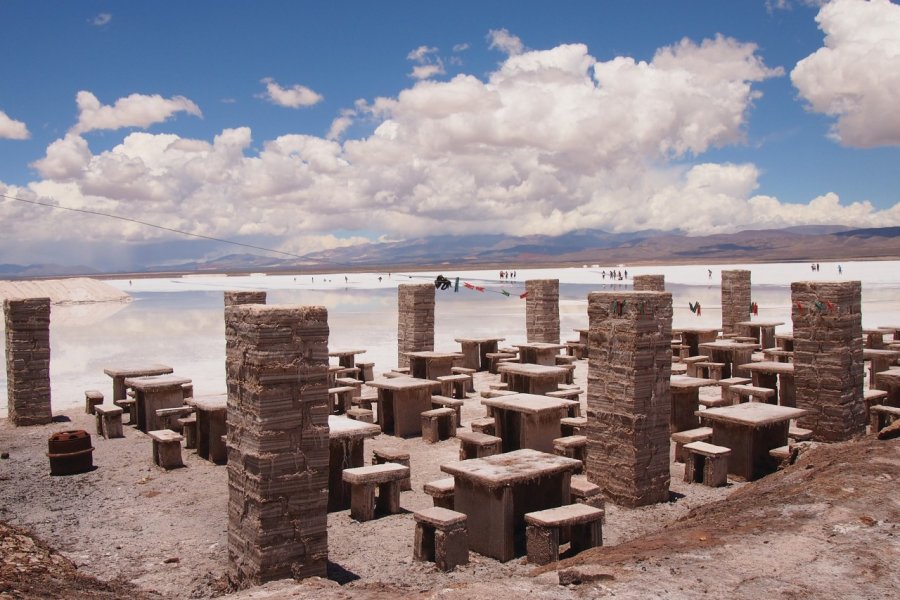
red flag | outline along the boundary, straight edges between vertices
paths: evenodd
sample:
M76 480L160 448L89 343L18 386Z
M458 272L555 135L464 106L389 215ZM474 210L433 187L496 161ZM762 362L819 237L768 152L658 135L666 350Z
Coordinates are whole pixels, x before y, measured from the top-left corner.
M520 299L525 299L527 296L527 292L525 292L519 295Z
M466 282L463 283L464 287L465 287L468 289L475 289L475 287L473 284Z

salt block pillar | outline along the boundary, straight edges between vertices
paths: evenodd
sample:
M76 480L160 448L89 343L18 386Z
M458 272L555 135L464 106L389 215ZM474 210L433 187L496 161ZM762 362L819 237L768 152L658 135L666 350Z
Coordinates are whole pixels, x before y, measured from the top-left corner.
M665 291L665 282L663 274L650 274L646 275L635 275L633 278L633 285L634 291Z
M863 391L864 373L861 313L861 283L857 281L835 282L795 282L791 283L794 345L794 376L796 407L807 410L807 415L798 419L798 426L812 430L814 439L820 441L841 441L866 432L866 410Z
M267 295L267 291L224 291L224 303L225 307L236 305L251 304L266 304Z
M399 284L398 289L398 366L406 367L410 364L403 352L422 351L434 351L435 301L435 287L431 284Z
M669 424L672 400L670 386L671 366L672 294L664 292L595 292L588 295L589 335L589 352L587 424L587 478L601 488L606 496L619 505L634 507L669 501Z
M559 293L559 279L546 279L544 280L526 280L526 324L527 342L531 343L538 342L558 344L560 340Z
M45 424L52 421L50 377L50 299L46 298L4 299L4 310L5 320L8 418L14 425L21 426Z
M722 270L721 275L722 328L724 334L738 335L739 331L736 323L751 320L751 272L747 270Z
M282 578L302 578L326 575L329 444L327 379L329 326L325 307L289 306L269 306L256 304L231 306L226 309L227 429L229 501L228 506L228 542L229 576L234 585L243 588Z

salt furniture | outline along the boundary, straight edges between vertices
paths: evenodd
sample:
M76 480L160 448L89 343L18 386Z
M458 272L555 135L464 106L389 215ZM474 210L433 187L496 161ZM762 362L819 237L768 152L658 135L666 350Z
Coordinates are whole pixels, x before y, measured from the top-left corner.
M584 464L586 460L587 437L582 435L573 435L558 438L553 440L554 453L558 455L580 460ZM576 471L581 472L583 468Z
M560 421L561 436L579 435L587 425L587 417L578 416L580 417L563 417Z
M900 358L900 350L874 349L867 348L863 350L863 359L870 361L870 382L874 382L876 374L888 370L893 362Z
M565 349L567 345L563 344L542 342L532 342L521 344L514 344L513 346L518 349L519 359L521 363L525 363L552 366L556 366L556 356L559 355L561 349Z
M586 504L593 507L603 509L605 505L605 500L602 494L601 488L597 485L588 481L585 475L572 476L570 483L570 503L575 503Z
M451 571L457 566L468 563L468 550L466 520L466 515L449 509L438 507L434 507L415 512L413 516L416 523L413 558L417 561L433 561L438 569L445 571Z
M750 320L752 321L740 321L735 324L740 332L745 336L750 337L760 344L761 348L771 348L776 346L775 333L775 328L784 324L784 322L778 321Z
M875 387L888 393L887 398L882 403L883 405L900 407L900 369L895 368L875 374Z
M128 413L129 417L129 425L136 426L137 424L137 400L133 398L127 398L115 401L114 403Z
M197 420L196 413L192 413L189 415L178 419L177 421L181 429L182 434L185 439L185 449L196 449L197 445Z
M113 379L113 395L112 399L115 404L118 400L126 399L126 385L125 381L127 378L169 374L173 373L173 368L169 366L160 364L134 364L130 365L117 365L105 368L104 373Z
M329 357L337 357L340 366L347 368L355 368L355 356L358 354L362 354L367 351L364 349L338 349L336 350L331 350L327 353Z
M877 433L889 425L896 420L900 418L900 408L889 406L875 405L870 408L870 424L872 433Z
M440 395L431 397L432 408L450 408L454 410L456 414L456 422L457 426L461 426L461 409L465 402L461 399L455 399Z
M464 374L469 376L466 391L469 392L475 392L474 383L474 376L477 371L476 369L469 368L463 367L455 366L451 368L451 374Z
M527 550L529 563L541 565L559 561L560 530L564 528L570 533L570 551L574 554L593 547L602 546L602 524L604 510L587 505L577 503L524 514L524 518L527 525Z
M390 447L374 448L371 463L372 465L379 464L394 463L410 467L410 453L399 448ZM400 487L401 491L411 490L411 481L409 476L401 481Z
M421 415L421 428L423 441L427 443L435 443L455 436L456 432L456 413L454 409L450 408L438 408L422 412Z
M889 395L887 391L874 389L869 389L864 391L864 400L866 404L867 416L872 406L880 404L885 405L885 400Z
M505 376L510 390L521 393L541 395L549 392L558 390L558 385L566 377L566 369L559 367L533 364L529 363L505 363L498 366L498 372Z
M400 480L409 477L410 468L394 463L381 464L347 469L343 471L343 481L349 484L351 491L351 501L350 514L353 519L362 522L374 519L376 512L391 514L396 514L400 512ZM376 487L378 491L376 500Z
M410 375L415 378L437 380L438 377L452 375L451 371L455 359L463 358L463 355L459 353L454 353L430 351L403 352L409 361Z
M135 395L138 428L145 432L161 429L163 425L162 421L156 414L157 410L182 406L184 402L181 386L185 383L190 383L191 379L168 374L151 376L129 377L124 380L126 386L134 389Z
M673 433L672 432L671 439L675 444L674 462L685 462L685 457L683 449L686 444L702 441L707 442L712 439L713 430L709 427L699 427L694 429Z
M426 483L423 487L423 491L428 495L432 497L434 506L446 508L452 510L454 507L454 500L455 484L453 476Z
M104 400L103 394L97 390L85 390L85 410L86 414L94 414L94 408L98 405L103 404Z
M421 413L431 409L431 402L432 390L441 384L435 381L404 376L396 378L378 378L365 384L378 389L377 408L377 420L385 434L401 437L417 436L421 434Z
M721 400L723 401L720 405L731 405L737 403L737 399L733 398L730 392L730 387L733 385L743 385L752 383L752 379L743 377L729 377L731 378L720 379L717 383L721 390ZM704 403L704 405L709 406L709 404Z
M463 374L452 374L438 377L437 379L441 384L441 395L461 399L466 399L466 391L469 387L472 379L471 376Z
M487 354L492 353L496 353L498 348L498 342L506 339L499 337L484 337L482 338L455 338L456 342L460 343L463 357L463 367L480 371L484 371L489 370L490 364Z
M716 380L711 379L677 375L673 375L670 379L671 398L670 433L692 429L696 428L699 424L696 412L699 408L699 388L716 385Z
M181 443L183 436L171 430L166 429L162 430L152 430L146 433L151 438L152 442L153 461L155 465L167 470L182 467L184 466L181 453Z
M529 449L441 465L441 470L455 477L454 509L468 516L470 549L503 562L510 560L524 550L524 514L566 504L570 498L569 485L572 473L581 465L581 461Z
M329 415L328 421L329 429L329 451L328 512L348 509L350 505L350 490L348 485L344 483L342 474L344 469L364 466L364 439L375 437L381 433L380 428L376 425L333 415Z
M695 362L693 366L696 370L696 377L706 377L717 381L723 378L722 375L722 371L724 367L724 363L720 363L708 361Z
M360 381L364 382L371 381L374 377L374 362L356 362L356 366L359 370L358 375Z
M701 483L710 487L721 487L727 483L728 457L732 452L729 448L710 444L702 441L696 441L684 445L683 452L685 466L684 481L690 483Z
M720 328L698 327L689 327L687 328L673 329L673 335L680 335L682 345L687 347L689 357L695 356L699 355L699 344L706 342L712 342L717 338Z
M743 369L751 375L753 386L777 390L771 402L790 407L796 407L796 397L794 379L794 364L785 362L763 361L743 365Z
M328 392L331 404L331 412L334 414L343 414L352 408L352 400L356 392L356 388L351 386L339 386L330 388L329 387Z
M460 440L459 458L461 461L473 458L481 458L487 456L491 456L502 452L502 439L498 437L477 432L473 432L459 431L456 437Z
M196 424L197 434L197 455L217 464L225 464L227 460L227 446L221 442L221 435L226 434L227 398L225 394L211 396L197 397L187 400L188 404L194 407L197 420Z
M499 368L501 364L506 364L502 361L512 360L516 360L516 354L503 352L496 352L494 353L489 353L485 356L489 360L489 365L488 369L490 373L495 374L499 373Z
M746 400L763 402L771 404L775 404L776 391L774 389L749 385L734 385L730 387L730 393L739 400L737 402L743 402Z
M789 407L753 402L698 411L698 415L705 424L710 424L713 430L712 444L729 448L733 451L729 457L728 473L743 480L755 480L773 471L775 467L770 460L769 449L787 445L787 434L790 420L806 415L806 410Z
M555 439L561 437L560 419L566 416L571 401L530 394L519 394L482 399L482 403L489 408L495 423L496 435L503 439L503 451L508 452L524 448L528 448L545 452L553 452Z
M789 439L796 441L794 442L806 441L810 441L812 438L813 431L809 429L802 428L792 425L789 426L788 435Z
M684 358L682 362L686 365L686 372L689 377L698 377L700 373L700 369L697 365L708 361L710 357L706 356L698 355Z
M355 407L347 411L346 415L349 419L369 423L374 423L374 414L371 409L359 407Z
M483 417L485 418L474 419L470 422L470 426L473 432L483 433L489 435L495 435L496 431L496 427L494 418L488 417Z
M113 405L101 405L94 406L96 421L97 434L102 436L107 439L118 438L124 437L122 423L123 408Z
M752 352L759 346L755 343L747 343L728 340L716 340L718 341L702 343L699 346L702 351L709 356L710 360L724 364L722 371L722 378L743 375L742 367L751 361Z

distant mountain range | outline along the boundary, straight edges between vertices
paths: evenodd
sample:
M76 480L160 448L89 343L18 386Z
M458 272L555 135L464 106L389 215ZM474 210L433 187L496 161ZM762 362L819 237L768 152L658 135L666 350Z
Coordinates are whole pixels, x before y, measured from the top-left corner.
M135 269L134 273L258 272L295 271L394 270L448 265L480 267L506 266L511 268L529 266L704 263L847 260L900 258L900 227L860 229L838 226L804 226L779 229L742 231L737 233L702 236L687 236L678 232L653 230L625 233L612 233L596 230L581 230L558 236L442 235L340 248L309 254L300 259L284 259L252 254L235 254L208 261ZM0 265L0 278L29 278L81 274L97 274L96 270L86 267L69 267L57 265Z

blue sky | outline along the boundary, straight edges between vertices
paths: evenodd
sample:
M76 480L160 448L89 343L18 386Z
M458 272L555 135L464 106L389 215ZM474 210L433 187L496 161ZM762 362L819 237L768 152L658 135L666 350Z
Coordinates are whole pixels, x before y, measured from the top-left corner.
M232 239L296 253L344 245L441 233L560 233L584 227L612 230L679 229L694 234L813 223L900 225L900 116L890 100L900 97L900 6L887 0L836 0L828 5L810 0L562 2L58 2L5 0L0 5L0 194L126 216L202 235ZM84 262L105 268L233 253L234 248L184 240L150 228L0 199L0 262Z

